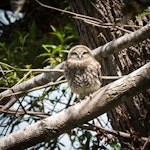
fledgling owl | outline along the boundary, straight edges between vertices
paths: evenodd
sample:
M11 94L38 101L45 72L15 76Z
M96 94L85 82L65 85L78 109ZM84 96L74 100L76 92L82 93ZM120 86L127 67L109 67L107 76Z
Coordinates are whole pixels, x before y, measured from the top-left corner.
M64 72L65 78L66 78L71 89L74 93L79 94L80 98L83 98L94 92L100 88L101 86L101 66L97 60L94 57L91 51L88 47L82 45L78 45L74 47L69 51L68 57L64 65Z

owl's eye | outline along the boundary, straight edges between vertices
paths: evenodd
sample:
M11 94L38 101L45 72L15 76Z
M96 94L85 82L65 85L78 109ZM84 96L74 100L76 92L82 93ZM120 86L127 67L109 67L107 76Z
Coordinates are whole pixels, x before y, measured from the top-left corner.
M71 56L75 56L79 54L75 53L77 52L73 52L72 51Z
M89 54L89 52L88 51L84 51L83 54L84 55Z

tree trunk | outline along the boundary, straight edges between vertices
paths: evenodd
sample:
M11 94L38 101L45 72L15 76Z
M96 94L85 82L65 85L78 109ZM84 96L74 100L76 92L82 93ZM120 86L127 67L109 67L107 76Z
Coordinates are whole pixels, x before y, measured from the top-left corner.
M125 25L123 22L123 16L121 12L121 8L123 4L120 0L116 0L112 1L108 0L84 0L80 1L74 0L70 0L70 4L73 12L77 13L96 18L96 19L88 18L90 19L84 19L76 17L75 21L76 21L77 28L81 42L81 44L85 45L92 49L105 44L112 40L117 38L125 34L136 30L142 26L148 23L148 17L144 17L144 21L135 22L135 24L130 20L128 24ZM134 97L133 96L133 100L129 101L109 112L107 112L109 119L110 117L112 127L116 130L119 130L125 132L130 133L133 138L131 141L131 139L119 138L122 148L138 148L144 144L137 140L138 136L150 137L150 91L148 90ZM102 68L102 75L124 75L128 74L143 65L150 61L150 53L149 51L150 47L149 40L148 40L127 49L123 49L119 54L115 54L108 57L100 61ZM112 81L103 81L103 85L104 85Z

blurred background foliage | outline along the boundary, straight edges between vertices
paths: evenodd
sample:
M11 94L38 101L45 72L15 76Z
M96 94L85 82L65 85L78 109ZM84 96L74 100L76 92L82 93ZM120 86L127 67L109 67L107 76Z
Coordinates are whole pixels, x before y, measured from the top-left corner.
M67 51L73 46L79 43L79 39L74 22L71 16L49 9L47 9L42 7L34 1L27 0L19 17L13 19L16 21L12 21L13 15L9 1L2 0L0 3L1 14L0 23L0 70L0 92L4 91L4 90L17 84L26 74L26 72L16 71L13 69L23 69L42 68L48 65L54 66L65 60L67 55ZM52 86L29 93L25 96L19 99L17 103L13 105L11 113L4 113L0 114L0 136L3 136L15 131L48 116L58 112L67 107L73 104L76 97L68 88L67 84L61 84ZM69 133L61 136L57 139L41 143L29 149L66 149L65 146L71 146L71 149L113 149L120 150L120 145L116 137L108 135L97 130L95 132L82 128L76 128ZM42 0L43 3L52 6L66 10L70 10L70 8L67 0L54 0L52 1ZM101 118L97 118L96 120L100 126L111 128L108 120L101 120ZM38 113L37 115L33 114L19 114L19 109ZM38 73L31 72L24 80L28 80ZM67 143L63 139L67 139Z
M18 69L21 68L29 69L34 68L42 68L48 65L54 66L61 62L65 60L67 55L67 50L69 50L73 45L77 44L78 40L77 34L74 25L72 18L59 12L48 9L42 7L34 1L28 1L25 5L23 11L21 12L23 16L17 19L15 22L11 23L11 19L14 15L8 16L8 10L2 10L4 14L4 18L1 17L1 24L4 24L0 28L1 33L0 40L0 60L4 63L8 64ZM7 78L9 78L9 84L2 80L0 82L0 86L6 86L10 87L16 83L23 76L24 72L11 72L6 75ZM67 1L62 0L58 2L54 1L45 4L59 7L66 10L70 9ZM3 65L1 66L9 71L11 69L7 66ZM8 23L4 23L5 19ZM8 6L9 11L11 10Z
M124 4L124 6L121 11L122 11L122 12L125 16L126 20L131 19L133 20L141 18L143 16L150 14L150 1L148 0L123 0Z

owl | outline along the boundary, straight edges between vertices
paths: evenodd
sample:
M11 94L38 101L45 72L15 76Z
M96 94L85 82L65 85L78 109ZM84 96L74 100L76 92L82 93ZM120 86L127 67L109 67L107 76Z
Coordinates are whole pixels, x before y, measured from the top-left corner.
M68 82L68 84L73 92L79 95L80 97L81 98L85 98L84 97L89 95L97 90L101 87L101 66L97 60L94 57L91 51L88 47L82 45L78 45L74 47L69 51L68 57L65 63L64 64L64 75Z

